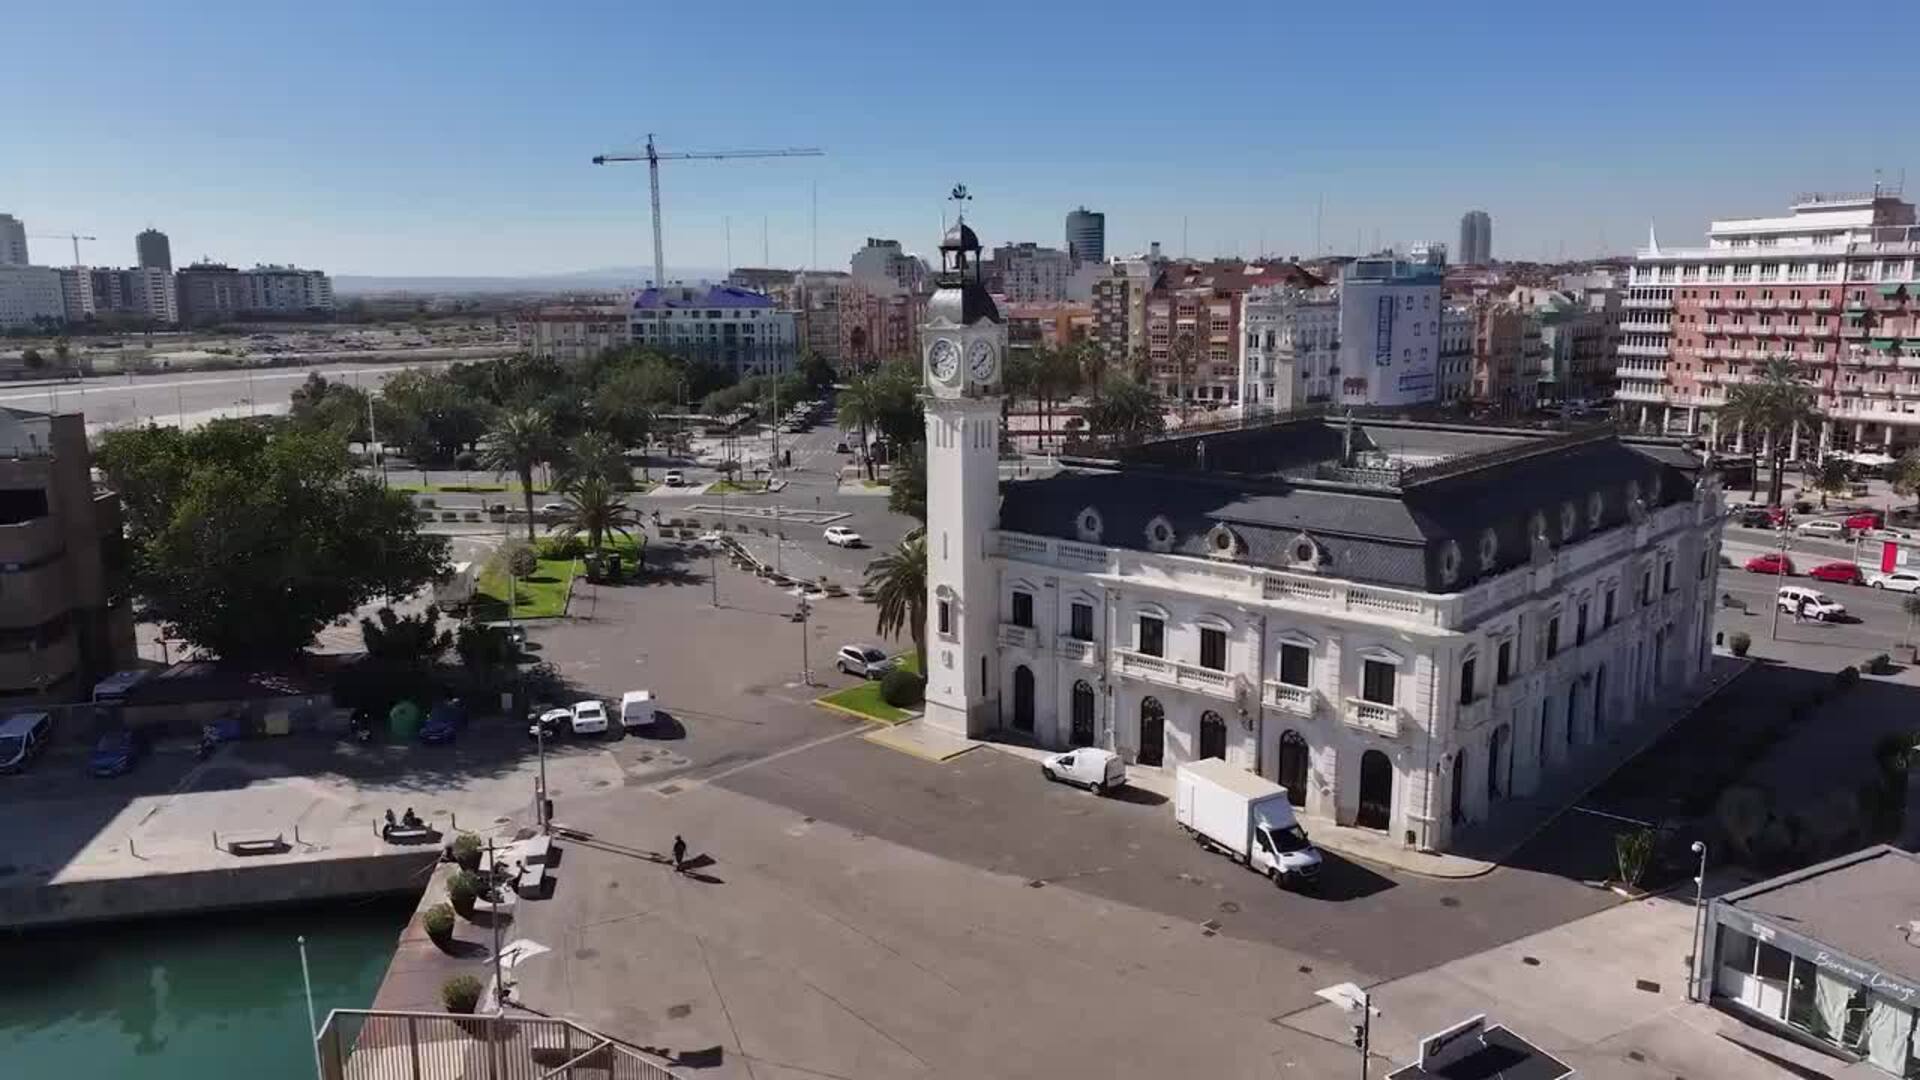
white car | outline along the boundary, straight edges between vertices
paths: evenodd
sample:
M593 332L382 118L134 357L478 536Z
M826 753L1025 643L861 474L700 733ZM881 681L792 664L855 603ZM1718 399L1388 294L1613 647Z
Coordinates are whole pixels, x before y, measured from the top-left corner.
M576 735L605 733L608 729L608 717L604 704L597 699L577 702L571 707L571 730Z
M895 661L877 647L861 644L852 644L841 647L836 657L836 668L843 673L871 679L879 679L895 666Z
M558 515L567 513L570 509L569 504L562 502L547 502L540 505L538 512L545 515Z
M664 474L663 481L664 485L668 487L679 487L684 485L685 481L683 473L678 470L670 470Z
M1042 773L1049 780L1069 783L1084 787L1097 794L1104 794L1124 785L1126 769L1124 760L1111 751L1089 747L1083 747L1070 751L1052 755L1042 759Z
M842 526L834 526L825 529L823 535L828 544L848 548L856 548L863 545L863 539L857 532Z
M1836 620L1846 615L1845 606L1816 590L1800 586L1785 586L1778 589L1777 604L1781 611L1791 614L1797 612L1804 617L1823 622Z
M1817 519L1803 522L1795 526L1795 531L1804 535L1819 537L1840 538L1845 536L1846 528L1842 522L1829 519Z
M1920 592L1920 572L1905 570L1897 570L1889 573L1872 573L1867 575L1867 583L1870 587L1908 593Z
M726 538L723 534L717 531L709 531L701 534L698 538L698 542L704 545L717 545L723 543Z

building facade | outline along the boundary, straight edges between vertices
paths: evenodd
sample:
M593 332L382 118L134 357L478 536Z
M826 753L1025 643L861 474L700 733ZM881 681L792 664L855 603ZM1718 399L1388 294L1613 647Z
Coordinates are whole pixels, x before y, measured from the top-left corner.
M855 282L870 293L889 295L897 293L922 294L927 291L929 274L926 264L916 255L906 252L897 240L869 237L862 248L850 258L850 273Z
M144 267L137 269L117 272L123 276L135 312L160 323L172 324L179 321L174 278L170 270L160 267Z
M1591 289L1579 294L1547 289L1517 289L1514 297L1530 307L1541 328L1541 362L1537 395L1539 401L1569 402L1606 401L1612 398L1616 349L1622 317L1621 296L1617 290Z
M1104 267L1091 288L1094 319L1092 341L1110 370L1125 370L1137 356L1144 356L1146 337L1146 299L1156 274L1152 262L1145 258L1117 259Z
M557 304L544 306L522 314L517 322L520 346L531 355L570 363L590 359L609 349L627 345L631 339L628 309L624 305Z
M1627 444L1603 428L1573 434L1440 430L1404 422L1295 420L1231 433L1167 438L1034 480L1000 483L998 367L1005 332L990 304L971 300L963 276L927 322L929 555L927 723L974 737L999 729L1048 747L1105 746L1141 769L1169 769L1199 758L1218 757L1280 782L1305 814L1381 832L1406 846L1446 851L1459 831L1499 816L1508 798L1559 795L1556 785L1598 746L1662 713L1649 705L1699 681L1709 657L1722 509L1718 480L1676 446Z
M1343 268L1340 276L1339 376L1338 401L1351 405L1401 405L1431 402L1437 398L1444 268L1387 257L1358 258Z
M1631 269L1618 352L1616 401L1624 418L1639 425L1696 433L1735 449L1746 450L1745 434L1717 420L1730 388L1752 378L1770 357L1797 360L1816 391L1821 428L1792 434L1792 455L1837 448L1897 453L1920 444L1920 229L1912 204L1883 189L1860 195L1805 195L1782 217L1715 220L1703 248L1663 248L1652 235Z
M849 304L849 296L854 290L851 276L844 272L823 272L809 271L795 275L791 291L790 307L795 312L797 325L796 333L805 351L823 358L837 367L843 361L841 313Z
M0 266L0 326L28 326L38 323L57 323L67 318L62 273L54 268L19 265Z
M173 269L171 257L169 237L163 232L150 228L136 235L137 266L142 269L158 269L170 273Z
M1009 350L1016 351L1038 347L1056 349L1091 339L1094 317L1091 305L1062 302L1044 303L1022 303L1008 302L1003 313L1007 329Z
M236 268L212 262L198 262L178 270L175 275L176 300L180 324L191 326L209 325L229 320L244 310L247 302L247 289Z
M335 308L335 300L330 278L324 272L301 269L293 266L261 265L240 274L245 290L243 311L250 314L289 314L305 312L328 312Z
M1540 322L1531 309L1514 301L1479 295L1468 308L1473 320L1472 343L1471 393L1474 400L1508 415L1520 415L1535 408L1544 351Z
M1243 309L1245 332L1241 361L1241 399L1245 414L1284 412L1299 405L1331 401L1336 388L1338 362L1339 302L1331 289L1300 289L1289 286L1260 286L1249 291Z
M726 285L649 287L634 300L628 321L632 343L677 356L711 361L730 369L737 378L791 372L798 358L794 312L777 310L769 297L751 290Z
M0 214L0 267L23 267L31 265L28 248L28 239L23 222L9 214Z
M96 315L96 309L92 271L85 267L62 267L58 269L61 281L62 303L66 320L77 322Z
M1014 303L1036 303L1066 301L1068 280L1073 270L1073 263L1067 252L1039 246L1031 241L994 248L991 271L997 279L1000 293Z
M84 418L80 413L54 415L0 409L0 702L15 704L84 700L94 681L131 664L135 656L133 622L126 581L127 570L118 497L93 486Z
M1066 251L1075 265L1105 262L1105 216L1103 212L1089 211L1083 206L1066 214L1065 229Z
M1443 402L1461 401L1471 397L1474 317L1468 305L1449 302L1442 309L1440 324L1439 400Z
M1491 217L1486 211L1472 209L1461 217L1457 256L1459 263L1468 266L1479 266L1492 262L1491 231Z

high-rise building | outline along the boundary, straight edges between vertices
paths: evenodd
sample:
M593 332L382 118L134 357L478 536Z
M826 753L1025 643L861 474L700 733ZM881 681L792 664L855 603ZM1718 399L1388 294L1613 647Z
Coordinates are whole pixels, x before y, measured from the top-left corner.
M1066 299L1067 280L1072 270L1072 263L1067 253L1030 242L1002 245L994 250L992 258L992 273L998 278L1000 291L1008 300L1021 303L1058 302Z
M222 322L235 316L246 308L247 289L237 270L223 264L200 262L181 269L175 273L177 313L182 326L202 326Z
M1652 234L1631 269L1618 355L1616 400L1628 420L1707 435L1734 451L1756 449L1755 438L1716 418L1732 386L1748 381L1774 356L1799 361L1816 394L1820 430L1797 429L1789 436L1791 456L1811 455L1810 439L1822 450L1845 449L1893 452L1920 445L1920 412L1909 411L1920 397L1920 226L1914 205L1883 188L1868 193L1802 195L1785 216L1714 220L1704 247L1666 248Z
M0 266L26 266L30 265L25 227L23 222L9 214L0 214Z
M1480 210L1466 212L1461 219L1458 258L1460 264L1468 266L1484 265L1490 262L1492 257L1491 238L1491 218L1487 212Z
M1340 273L1339 403L1354 405L1400 405L1434 401L1437 395L1444 268L1390 257L1369 257L1350 262Z
M166 234L155 229L149 228L136 235L136 244L138 264L140 268L156 268L168 271L172 270L169 238Z
M96 313L93 290L91 269L82 266L57 268L61 283L63 306L66 320L73 321L87 319Z
M1115 260L1104 268L1106 272L1095 281L1092 291L1094 318L1092 341L1111 370L1128 370L1137 353L1144 354L1146 298L1157 275L1157 260L1144 257Z
M906 252L897 240L869 237L863 247L850 258L851 275L857 284L870 293L904 293L921 294L927 292L929 272L925 262L916 255Z
M1065 225L1065 238L1069 257L1076 264L1104 262L1105 216L1103 212L1089 211L1083 206L1067 214Z
M62 274L54 268L22 265L0 265L0 327L25 326L41 323L58 323L66 318Z
M569 363L593 359L608 349L627 344L630 340L629 313L624 304L568 304L547 305L521 314L517 321L520 345L532 356Z
M301 269L293 266L262 265L240 273L247 291L243 310L250 312L277 313L292 313L308 311L331 311L335 305L331 281L324 272Z

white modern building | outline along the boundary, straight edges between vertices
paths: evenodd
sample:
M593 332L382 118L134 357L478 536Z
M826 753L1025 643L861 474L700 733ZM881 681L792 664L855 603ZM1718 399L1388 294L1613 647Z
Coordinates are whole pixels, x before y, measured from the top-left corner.
M37 321L61 321L67 318L61 270L47 267L0 265L0 326L16 326L29 325Z
M1004 322L977 278L978 243L963 225L943 242L943 276L923 329L928 463L928 724L974 737L998 730L1046 746L1102 745L1118 751L1137 769L1168 769L1195 758L1218 757L1280 782L1307 815L1379 831L1412 848L1447 850L1460 830L1496 817L1513 796L1573 797L1555 786L1584 756L1663 712L1648 707L1699 681L1708 662L1723 509L1717 478L1674 443L1626 443L1604 428L1571 434L1431 427L1406 422L1301 420L1115 447L1109 460L1078 460L1053 477L1001 483L998 466Z
M1009 301L1017 303L1058 302L1068 299L1068 280L1073 274L1074 264L1067 252L1041 246L1030 241L998 247L993 252L993 266L1000 283L1000 291Z
M629 320L629 337L634 344L693 359L706 359L731 369L738 378L789 372L798 360L795 312L776 309L770 297L752 290L729 285L700 285L645 289L635 298Z
M882 296L905 294L921 295L926 291L929 273L926 263L918 256L905 251L897 240L869 237L862 248L850 258L850 272L854 282L871 294Z
M125 278L128 291L134 310L158 322L171 324L179 321L179 316L174 277L169 269L159 266L145 266L118 272Z
M521 314L517 324L519 344L532 356L572 363L596 357L607 349L624 346L631 341L630 310L623 304L554 304Z
M1337 388L1339 317L1339 301L1333 290L1324 288L1302 289L1289 286L1263 286L1250 289L1242 307L1245 330L1241 360L1241 399L1245 415L1286 411L1298 405L1331 401Z
M73 321L83 320L96 314L91 270L85 266L59 267L63 305L66 318Z
M1338 402L1350 405L1403 405L1434 401L1438 393L1438 367L1444 269L1438 266L1387 257L1370 257L1353 261L1343 269L1340 280L1340 341Z
M323 272L278 265L261 265L240 273L245 289L244 310L256 313L295 313L307 311L331 311L336 305L330 278Z
M0 267L29 266L28 238L23 222L9 214L0 214Z

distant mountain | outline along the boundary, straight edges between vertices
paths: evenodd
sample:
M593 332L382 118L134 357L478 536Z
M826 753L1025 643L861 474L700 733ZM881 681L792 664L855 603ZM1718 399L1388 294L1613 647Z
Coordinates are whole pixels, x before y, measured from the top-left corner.
M405 276L340 274L331 278L337 295L421 294L448 295L488 293L537 294L559 294L571 292L640 289L654 277L650 267L611 267L539 276ZM724 279L728 271L712 268L669 268L669 280L688 281Z

